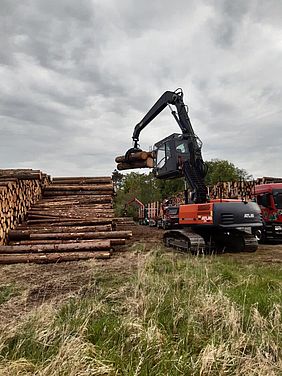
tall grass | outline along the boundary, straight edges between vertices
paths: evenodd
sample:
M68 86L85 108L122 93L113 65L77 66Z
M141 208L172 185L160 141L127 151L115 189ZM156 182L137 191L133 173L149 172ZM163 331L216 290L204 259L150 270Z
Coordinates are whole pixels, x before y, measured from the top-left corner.
M15 286L10 284L8 285L0 285L0 305L4 303L10 299L18 294L18 292Z
M195 257L170 253L157 248L145 256L141 254L139 266L132 276L101 273L83 296L74 297L59 307L44 304L21 324L1 334L0 345L0 375L184 375L282 375L281 349L282 345L281 312L282 275L279 268L242 265L219 257Z

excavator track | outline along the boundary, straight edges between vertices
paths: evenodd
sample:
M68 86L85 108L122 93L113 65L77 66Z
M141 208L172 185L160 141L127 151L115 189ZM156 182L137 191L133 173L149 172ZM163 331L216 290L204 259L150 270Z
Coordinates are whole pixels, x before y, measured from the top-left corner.
M196 233L191 230L172 230L166 232L163 237L164 242L165 246L173 248L180 251L189 252L193 254L197 254L204 253L206 248L206 244L204 238L200 235Z
M258 248L258 242L255 236L251 234L245 234L244 241L245 239L245 247L244 252L255 252Z
M173 230L165 232L163 238L165 246L174 248L174 249L185 252L189 252L193 254L198 254L203 253L207 254L212 253L239 252L255 252L258 247L258 242L254 235L235 229L228 231L217 231L207 234L202 229L201 233L195 232L190 228L186 230Z
M258 242L255 236L249 233L247 233L243 231L235 229L228 232L225 232L221 241L220 242L223 247L223 252L254 252L257 250L258 246ZM222 242L223 239L223 244Z

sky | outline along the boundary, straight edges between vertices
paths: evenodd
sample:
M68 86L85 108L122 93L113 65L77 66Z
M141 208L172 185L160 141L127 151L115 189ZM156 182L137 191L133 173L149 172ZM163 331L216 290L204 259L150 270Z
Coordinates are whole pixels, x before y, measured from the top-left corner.
M134 127L165 91L182 87L193 129L203 142L203 160L226 159L255 177L270 176L282 177L282 5L281 0L176 0L172 2L167 0L80 0L0 0L0 168L30 168L39 169L53 176L99 176L110 175L116 166L114 159L132 146L132 135ZM140 135L140 145L143 151L170 134L179 132L178 126L167 107Z

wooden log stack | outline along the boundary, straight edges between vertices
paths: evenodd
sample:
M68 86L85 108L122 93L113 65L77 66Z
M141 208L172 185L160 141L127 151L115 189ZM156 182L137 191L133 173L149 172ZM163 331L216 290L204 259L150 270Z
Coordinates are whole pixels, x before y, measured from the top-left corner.
M117 164L117 169L119 170L123 170L139 168L153 168L154 166L154 154L153 152L149 152L143 151L139 151L130 153L127 159L125 156L118 156L114 159Z
M13 228L18 223L22 222L30 206L39 200L42 194L42 190L50 183L50 177L38 170L26 169L0 169L0 245L6 243L8 231Z
M215 185L209 188L209 196L212 198L223 198L242 199L251 200L254 196L254 190L256 185L272 183L278 183L282 182L282 178L268 177L262 177L255 180L249 180L251 181L243 180L227 182L219 182Z
M109 258L117 247L125 244L126 240L132 236L132 231L113 231L114 214L112 205L113 185L111 177L69 177L67 178L54 178L50 184L45 186L42 198L29 209L25 221L14 229L10 229L8 236L8 244L0 246L0 263L46 263L95 258Z
M263 177L261 178L257 178L256 183L257 185L261 184L278 183L282 183L282 178L280 177Z
M135 223L133 217L118 217L120 218L115 218L113 222L113 228L116 230L122 230L130 228L133 226L136 226L136 221Z

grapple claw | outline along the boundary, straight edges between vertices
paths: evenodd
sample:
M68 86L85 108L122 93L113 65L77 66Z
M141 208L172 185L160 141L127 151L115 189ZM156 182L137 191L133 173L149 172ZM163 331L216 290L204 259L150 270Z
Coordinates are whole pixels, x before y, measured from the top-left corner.
M133 148L128 149L125 154L125 162L129 162L129 158L132 153L134 153L142 151L140 148L136 147L131 147Z

